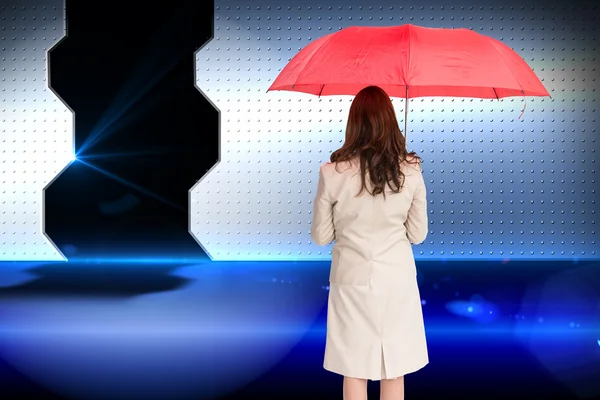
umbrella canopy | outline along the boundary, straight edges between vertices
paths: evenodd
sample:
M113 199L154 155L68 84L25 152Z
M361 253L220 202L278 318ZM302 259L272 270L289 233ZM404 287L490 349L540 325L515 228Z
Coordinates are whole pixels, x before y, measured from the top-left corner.
M467 29L428 28L408 24L399 26L383 27L349 27L315 40L302 49L283 69L268 90L281 90L301 92L322 96L333 95L354 95L366 86L375 85L385 90L389 96L408 98L432 96L463 97L498 99L511 96L550 96L533 71L521 57L502 42Z

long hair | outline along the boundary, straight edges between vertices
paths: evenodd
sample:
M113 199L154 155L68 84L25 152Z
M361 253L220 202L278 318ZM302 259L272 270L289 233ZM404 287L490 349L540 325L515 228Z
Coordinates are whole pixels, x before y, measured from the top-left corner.
M385 91L377 86L368 86L360 91L353 100L350 108L345 135L345 141L342 147L331 154L330 161L336 164L336 170L341 162L349 162L358 159L360 165L361 183L361 188L357 196L362 195L365 190L374 197L381 193L385 199L386 185L394 193L398 193L402 189L405 177L400 167L401 162L417 163L422 159L413 152L406 152L406 140L401 131L397 121L393 104ZM366 179L367 171L372 188L369 190Z

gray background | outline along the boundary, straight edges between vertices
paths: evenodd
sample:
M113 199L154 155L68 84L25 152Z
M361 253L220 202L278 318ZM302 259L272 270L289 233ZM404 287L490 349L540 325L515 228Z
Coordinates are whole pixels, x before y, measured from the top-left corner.
M0 0L0 226L0 260L64 260L63 256L44 232L44 190L74 158L73 113L48 87L48 51L65 36L65 14L63 0L19 1Z
M516 50L538 74L553 98L527 98L525 115L518 119L525 102L523 98L496 100L437 98L412 99L409 104L408 147L423 156L430 211L430 232L425 243L414 248L417 259L499 259L596 258L596 193L598 186L595 177L597 149L595 111L597 92L595 9L592 2L541 2L411 1L286 1L216 1L214 39L197 53L197 85L221 112L221 162L191 190L191 231L214 260L309 260L330 258L330 247L321 248L311 243L309 234L312 204L320 164L327 162L331 151L341 147L351 96L317 98L307 94L265 91L281 69L304 46L316 38L351 25L397 25L408 23L431 27L466 27L500 40ZM394 103L403 127L404 100L396 99Z
M397 25L407 23L433 27L467 27L495 38L514 48L536 71L553 98L528 98L522 120L517 119L525 103L522 98L495 100L436 98L412 99L409 105L409 148L423 156L430 208L430 231L427 241L414 249L417 259L495 259L596 258L596 159L597 149L595 111L597 92L596 6L594 2L494 2L456 1L448 2L286 1L215 1L215 37L196 54L197 86L220 111L220 162L190 192L190 231L214 260L317 260L330 258L330 247L320 248L310 242L310 215L319 167L342 142L350 96L318 98L307 94L265 91L278 73L299 50L313 39L351 25ZM43 232L43 190L73 159L73 114L48 87L47 51L66 35L63 1L1 1L0 6L0 260L59 260L64 258ZM393 100L402 125L404 100Z

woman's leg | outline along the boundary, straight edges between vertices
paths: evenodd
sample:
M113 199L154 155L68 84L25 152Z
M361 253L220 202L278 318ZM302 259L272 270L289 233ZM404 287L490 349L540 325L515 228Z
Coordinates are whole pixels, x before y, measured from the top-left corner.
M386 379L380 381L380 400L404 400L404 376L393 379Z
M356 378L344 377L343 386L343 400L367 400L367 379L362 379Z

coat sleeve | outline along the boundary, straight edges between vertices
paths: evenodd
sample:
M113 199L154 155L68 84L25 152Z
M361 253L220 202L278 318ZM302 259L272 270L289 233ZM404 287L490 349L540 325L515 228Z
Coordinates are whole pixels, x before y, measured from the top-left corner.
M415 191L411 205L408 212L407 219L404 225L407 233L407 237L412 244L419 244L425 241L428 231L428 219L427 208L426 189L424 179L422 175L422 169L419 165L421 172L419 175L419 182Z
M322 167L321 166L319 173L319 178L317 190L313 204L313 214L310 233L313 242L320 246L328 244L335 240L335 230L333 220L333 208L335 203L328 193Z

